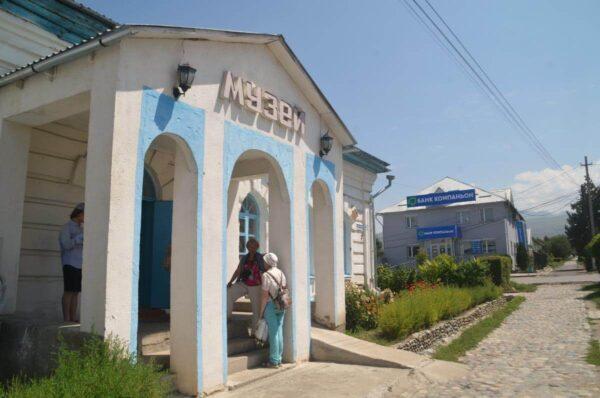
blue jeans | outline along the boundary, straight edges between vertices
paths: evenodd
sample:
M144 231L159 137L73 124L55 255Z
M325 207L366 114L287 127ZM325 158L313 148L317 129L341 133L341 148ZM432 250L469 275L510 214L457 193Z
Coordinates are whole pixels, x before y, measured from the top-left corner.
M277 311L272 301L270 299L265 308L264 317L268 325L269 350L270 350L269 360L271 364L278 365L282 363L283 343L283 326L285 311Z

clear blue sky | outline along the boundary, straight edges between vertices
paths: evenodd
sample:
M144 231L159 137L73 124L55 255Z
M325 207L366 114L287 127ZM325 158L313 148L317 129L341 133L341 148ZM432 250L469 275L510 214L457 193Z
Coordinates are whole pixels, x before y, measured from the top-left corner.
M401 1L200 1L84 0L85 4L122 23L160 24L273 33L282 33L365 150L389 162L397 178L393 188L378 200L377 209L389 205L447 175L488 188L511 187L517 174L527 171L539 171L547 167L512 127L508 125L489 101L407 10ZM515 0L489 1L472 0L450 1L430 0L468 47L561 165L576 165L587 153L594 161L600 157L600 1Z

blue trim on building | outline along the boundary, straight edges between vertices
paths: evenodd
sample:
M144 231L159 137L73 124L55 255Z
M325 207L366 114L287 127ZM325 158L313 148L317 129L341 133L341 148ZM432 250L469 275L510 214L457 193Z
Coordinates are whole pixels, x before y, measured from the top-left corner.
M135 213L134 232L132 292L130 352L135 353L137 349L138 307L139 256L141 221L141 209L143 190L144 160L145 154L153 140L165 132L179 137L184 140L192 154L197 167L197 246L196 298L197 326L197 371L198 391L202 391L202 202L203 182L205 113L202 109L193 107L182 102L175 101L172 97L159 93L148 87L143 87L140 126L137 153L135 199Z
M311 192L312 186L315 181L320 180L324 182L328 188L331 198L332 208L333 232L334 252L333 259L334 275L337 275L337 241L335 232L336 220L336 175L334 163L311 154L306 154L306 180L306 196L307 200L306 209L306 219L307 225L311 227L307 228L307 243L312 246L312 238L311 236L312 226L310 220L310 211L309 200L311 197ZM308 315L307 324L311 326L312 318L312 313L310 287L311 272L309 267L307 282L307 310ZM337 278L334 278L334 297L337 297L338 288L337 284ZM337 318L338 306L337 300L334 300L334 313ZM308 246L309 258L312 262L312 247ZM310 332L308 338L308 346L310 349ZM338 320L334 318L334 323L338 325Z
M292 301L297 300L297 293L295 276L294 233L294 206L293 173L294 169L293 156L293 147L261 133L238 125L229 121L225 121L224 128L223 157L223 203L222 226L222 315L222 338L224 342L222 362L223 370L223 384L227 381L228 370L227 335L227 322L225 314L227 313L227 290L226 286L227 276L227 226L228 190L235 164L241 155L248 150L257 150L265 153L276 160L280 168L284 178L290 202L290 251L291 257L290 272ZM292 328L292 351L293 359L297 358L297 338L296 334L297 306L292 306L291 316Z

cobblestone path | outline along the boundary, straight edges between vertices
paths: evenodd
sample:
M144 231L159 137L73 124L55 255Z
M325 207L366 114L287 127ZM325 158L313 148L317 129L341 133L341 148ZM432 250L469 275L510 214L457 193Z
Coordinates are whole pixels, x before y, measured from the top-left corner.
M600 372L585 362L590 333L584 301L578 299L585 294L579 290L580 285L541 285L535 293L527 294L527 300L476 348L460 360L473 370L466 378L449 383L439 384L428 382L419 382L413 391L395 392L393 387L386 397L460 397L467 396L548 397L600 397Z

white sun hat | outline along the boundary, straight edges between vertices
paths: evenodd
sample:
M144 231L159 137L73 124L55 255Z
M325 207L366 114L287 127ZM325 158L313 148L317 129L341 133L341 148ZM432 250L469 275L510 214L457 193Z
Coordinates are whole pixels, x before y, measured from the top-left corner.
M277 267L278 265L278 257L273 253L268 253L263 256L263 261L271 267Z

